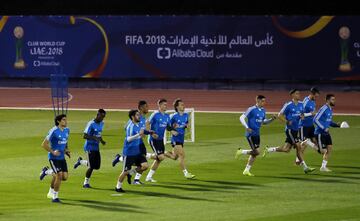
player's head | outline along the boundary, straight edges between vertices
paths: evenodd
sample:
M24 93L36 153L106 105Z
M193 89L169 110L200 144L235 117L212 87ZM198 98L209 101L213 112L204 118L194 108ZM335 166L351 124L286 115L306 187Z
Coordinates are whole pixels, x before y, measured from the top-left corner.
M300 92L298 89L292 89L289 93L292 98L293 99L298 101L299 99L300 101L300 95L301 97Z
M161 99L159 99L157 103L160 111L165 112L167 109L167 100L163 98Z
M257 95L256 98L256 102L257 106L262 107L265 105L265 100L266 100L264 95Z
M136 123L140 122L140 114L138 110L132 109L134 110L130 110L129 113L129 117L132 121Z
M138 103L138 110L143 114L147 114L149 110L147 102L144 100L140 100Z
M103 109L99 109L97 113L97 115L95 119L96 122L102 122L106 115L106 111Z
M173 103L175 111L177 112L181 111L179 112L183 112L185 110L185 106L183 101L179 98L177 98Z
M315 100L319 97L320 93L320 92L316 87L312 87L310 90L310 95L313 100Z
M331 106L335 106L336 98L335 100L335 95L333 94L327 94L325 98L327 104Z
M67 122L66 115L64 114L60 114L62 115L57 115L54 120L56 126L65 127L67 126Z

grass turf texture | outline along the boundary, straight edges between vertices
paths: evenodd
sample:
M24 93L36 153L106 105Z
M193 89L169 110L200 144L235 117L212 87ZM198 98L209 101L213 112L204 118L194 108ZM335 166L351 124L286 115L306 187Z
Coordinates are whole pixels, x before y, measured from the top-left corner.
M196 113L196 143L185 144L187 165L190 172L197 175L197 180L185 180L178 166L178 162L167 159L160 167L154 177L159 183L140 186L129 186L125 181L123 187L127 192L123 194L117 194L114 189L122 164L118 164L114 169L111 165L112 157L121 150L124 137L123 127L128 118L126 112L107 112L103 137L107 144L101 147L102 165L100 171L94 171L91 181L92 189L83 189L82 185L86 168L82 167L74 170L73 165L79 155L84 157L82 133L87 122L95 116L96 112L71 111L68 118L68 125L71 131L69 146L72 152L72 159L67 159L69 170L69 180L62 184L59 195L63 204L53 204L46 197L51 177L45 177L44 181L39 181L40 168L48 164L47 155L40 145L48 131L53 125L53 112L46 111L0 110L0 166L1 170L0 189L0 220L48 220L54 218L58 220L143 220L147 219L166 220L324 220L360 220L360 166L359 162L360 148L359 140L360 128L360 117L344 116L336 116L335 121L348 120L351 129L331 129L334 146L334 151L328 165L334 172L321 174L318 170L312 175L304 175L300 167L294 165L295 150L289 154L273 153L257 160L251 171L256 177L246 177L241 174L248 158L244 156L239 160L234 160L234 153L238 147L249 148L244 136L244 130L238 120L239 114ZM285 138L283 124L276 120L272 124L263 126L261 140L262 147L283 144ZM319 169L322 159L320 155L308 148L305 157L308 165L313 166ZM171 149L169 144L166 149Z

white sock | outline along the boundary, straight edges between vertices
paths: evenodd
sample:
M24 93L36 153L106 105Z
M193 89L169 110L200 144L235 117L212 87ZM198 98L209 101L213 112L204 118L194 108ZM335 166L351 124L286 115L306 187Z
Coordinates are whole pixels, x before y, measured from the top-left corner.
M317 146L309 139L306 139L305 143L312 148L312 149L317 150Z
M122 156L120 156L119 161L122 162L124 161L124 157Z
M147 176L147 180L148 179L152 178L153 174L154 176L155 170L153 170L151 169L148 174Z
M122 186L122 182L118 181L116 187L118 189L120 189Z
M59 198L58 197L58 192L54 191L53 194L53 199Z
M46 175L52 175L54 173L52 169L47 169L45 172Z
M245 171L250 171L251 167L251 165L247 164L244 170Z
M245 155L249 155L247 154L251 153L252 150L243 150L242 149L241 154Z
M50 187L49 189L49 193L52 194L54 193L54 189Z
M322 166L320 167L326 168L327 162L328 161L324 160L322 162Z
M300 160L297 156L295 161L297 162L300 162Z
M187 169L184 169L183 172L185 176L189 173L188 172Z
M271 148L267 148L267 152L270 152L268 153L272 152L276 152L276 149L278 148L274 147L269 147Z
M308 168L308 167L305 162L306 161L302 161L301 164L302 165L304 169Z
M153 154L151 153L146 153L146 159L151 159L151 158Z
M138 173L136 173L134 180L140 180L142 174Z
M88 166L88 161L86 160L80 160L80 164L86 166Z
M90 178L85 177L84 183L82 184L86 185L84 184L89 184L89 182Z

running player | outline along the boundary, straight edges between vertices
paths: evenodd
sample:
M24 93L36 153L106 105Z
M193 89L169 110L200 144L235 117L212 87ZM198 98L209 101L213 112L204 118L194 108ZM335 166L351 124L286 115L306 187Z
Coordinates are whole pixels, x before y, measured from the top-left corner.
M136 172L141 173L147 169L148 165L147 161L145 157L141 152L140 148L143 137L148 134L153 133L143 129L140 125L140 114L138 110L129 110L129 118L133 121L127 126L126 130L125 143L123 151L124 160L123 163L123 168L122 172L119 176L117 184L114 191L121 192L126 192L122 188L123 181L130 171L133 164L137 165Z
M263 124L268 124L272 122L276 117L275 115L268 119L266 119L266 110L264 109L265 101L265 96L259 94L256 98L256 104L248 108L246 112L240 116L240 122L246 129L245 137L249 143L251 149L247 150L239 148L236 153L235 158L238 159L242 155L249 155L248 162L243 172L243 175L248 176L255 176L249 172L256 158L260 153L258 149L260 146L260 129ZM247 117L247 123L246 119Z
M179 160L180 167L183 172L185 178L189 179L193 179L195 176L187 171L185 164L185 156L184 145L185 129L187 128L188 124L189 117L187 113L185 113L185 107L184 102L180 99L179 98L174 101L173 105L176 112L170 116L170 123L177 133L177 135L172 134L171 140L171 144L173 148L173 150L169 152L168 150L165 154L165 156L174 160L180 159Z
M314 168L308 167L303 159L300 142L298 135L300 119L304 117L303 112L303 106L302 102L299 102L300 98L300 90L294 89L289 92L292 98L290 102L285 103L278 115L279 118L286 123L285 131L286 137L285 144L281 147L274 147L266 148L263 155L264 157L267 153L276 152L281 152L290 153L291 147L295 147L297 152L297 156L299 159L305 173L309 173L315 170Z
M152 165L150 170L146 177L145 181L150 182L157 182L153 178L154 173L164 159L165 158L164 154L165 150L164 141L165 130L171 131L171 133L177 137L178 133L171 125L170 122L170 116L166 113L167 107L167 99L159 99L158 104L159 110L152 113L149 119L150 125L150 129L154 131L155 135L150 136L149 143L153 150L156 155L156 159Z
M322 165L320 169L320 171L325 172L331 172L331 171L327 166L328 161L333 148L332 144L332 140L331 136L329 132L329 127L339 127L341 126L337 123L332 122L332 117L333 113L332 109L335 105L335 95L331 94L327 94L326 97L326 103L320 108L318 112L315 116L314 118L314 122L316 126L315 131L315 136L317 137L317 141L320 148L321 153L323 153L323 158Z
M86 139L84 146L84 149L87 154L89 160L84 160L80 156L77 161L74 165L74 169L81 165L88 167L86 172L84 181L83 186L85 188L91 188L90 183L90 178L92 174L93 170L99 170L101 163L101 157L99 148L99 144L105 145L107 143L102 139L102 134L104 123L103 121L106 115L106 111L100 108L97 113L96 118L88 122L84 132L83 138Z
M44 140L42 146L48 153L48 157L51 168L47 167L43 168L40 174L40 180L43 180L46 175L51 175L53 176L48 194L47 195L48 198L52 198L52 202L57 203L61 202L58 196L59 188L60 190L61 181L66 181L68 177L68 170L66 161L64 155L67 154L70 158L70 152L67 145L70 131L67 127L67 119L65 114L62 114L55 117L55 126L49 130L48 134Z

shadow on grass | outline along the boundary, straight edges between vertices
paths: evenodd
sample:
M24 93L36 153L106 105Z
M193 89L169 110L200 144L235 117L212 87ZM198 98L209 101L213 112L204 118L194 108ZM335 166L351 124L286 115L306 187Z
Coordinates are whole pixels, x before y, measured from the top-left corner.
M295 180L298 181L314 182L323 183L342 183L351 184L355 182L344 181L346 180L332 179L334 178L324 179L314 178L314 176L321 176L323 175L313 174L310 176L309 174L308 177L287 176L257 176L259 177L277 179Z
M222 185L223 189L225 184L227 189L228 186L245 186L250 187L248 186L255 187L261 187L264 185L252 183L239 182L235 181L231 181L215 180L197 180L199 181L209 183ZM259 177L261 176L256 176Z
M225 192L230 192L228 191L223 191L226 190L249 190L249 188L243 188L245 187L261 186L257 184L254 184L245 183L237 182L222 181L204 180L195 180L197 181L204 182L208 182L211 184L203 184L195 183L194 181L185 183L181 182L177 183L178 182L164 182L164 184L182 186L184 187L174 187L179 189L184 188L185 191L187 187L188 188L192 188L190 190L194 189L194 191L198 190L199 189L204 191ZM236 182L236 187L235 185Z
M183 196L179 195L164 193L156 192L142 191L130 190L126 190L126 193L129 193L137 195L148 196L157 197L164 198L162 197L168 198L184 200L199 201L216 202L221 202L223 201L216 200L212 200L204 198L192 197Z
M114 202L109 202L90 200L78 200L66 199L62 199L62 205L80 206L104 211L115 212L126 212L141 213L145 214L148 212L138 210L141 209L141 207L134 205L127 204Z
M333 168L337 168L352 169L356 169L360 170L360 166L353 166L339 165L331 165L333 166L329 166Z

